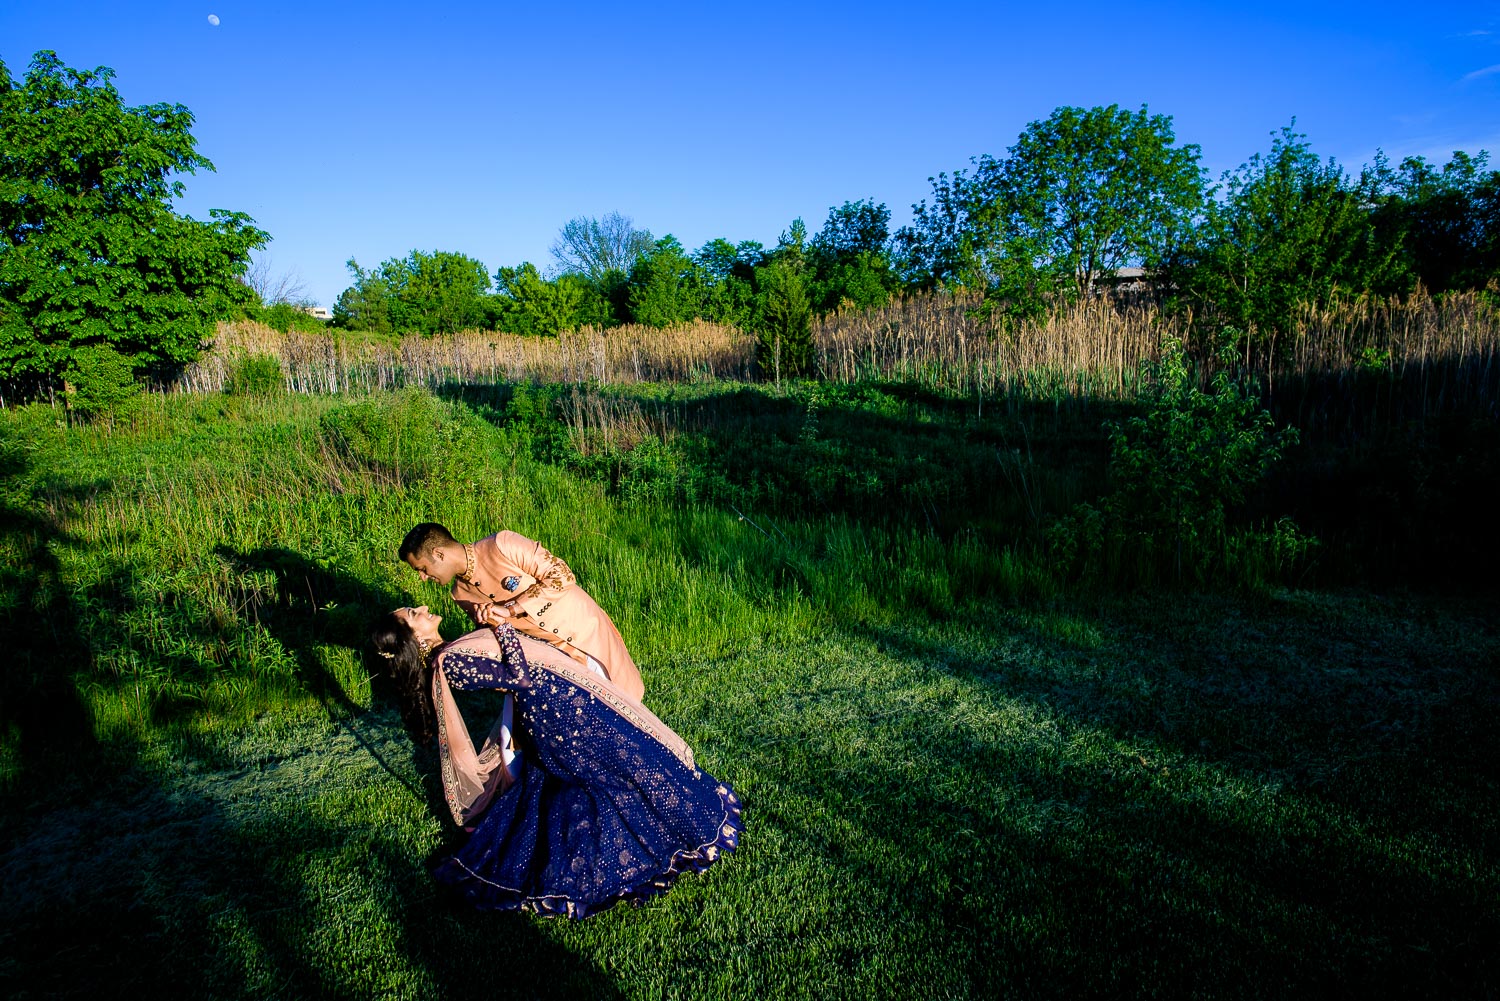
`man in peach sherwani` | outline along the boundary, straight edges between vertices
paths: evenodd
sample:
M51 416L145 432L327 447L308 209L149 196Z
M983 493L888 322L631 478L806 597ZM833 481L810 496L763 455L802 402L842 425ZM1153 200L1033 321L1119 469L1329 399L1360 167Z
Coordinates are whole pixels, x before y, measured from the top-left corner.
M517 631L553 645L580 664L597 669L624 694L640 703L644 690L641 677L616 627L600 606L578 584L569 566L535 541L507 530L469 544L457 542L444 526L434 523L421 523L406 533L398 555L427 580L452 585L452 597L480 626L509 622Z

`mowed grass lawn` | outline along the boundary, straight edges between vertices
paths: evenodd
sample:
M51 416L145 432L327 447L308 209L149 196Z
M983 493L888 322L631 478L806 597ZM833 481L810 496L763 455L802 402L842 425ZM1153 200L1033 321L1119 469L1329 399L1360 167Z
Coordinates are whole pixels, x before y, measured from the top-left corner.
M45 407L3 413L4 796L0 819L0 987L7 996L497 997L1493 996L1500 988L1500 727L1500 641L1491 600L1286 590L1253 597L1178 594L1024 600L965 592L974 554L950 565L930 541L833 519L749 523L714 509L623 503L593 484L527 459L514 442L457 406L431 400L161 400L116 428L61 429ZM545 540L615 616L643 667L649 704L695 747L700 764L743 794L747 829L739 851L643 908L619 907L580 923L468 912L439 896L425 865L457 837L441 806L431 753L413 748L359 649L362 625L375 610L419 599L451 614L444 632L459 633L459 613L392 560L408 524L431 516L468 535L510 527ZM423 443L404 456L357 436L402 407L415 407Z

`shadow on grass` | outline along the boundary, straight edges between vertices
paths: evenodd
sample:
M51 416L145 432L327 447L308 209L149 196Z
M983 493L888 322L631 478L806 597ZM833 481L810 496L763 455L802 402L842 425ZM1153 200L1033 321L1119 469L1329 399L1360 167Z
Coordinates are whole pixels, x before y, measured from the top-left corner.
M139 770L117 787L55 811L0 861L6 885L0 928L0 989L6 996L155 997L168 990L173 996L366 998L380 996L487 998L498 996L617 997L608 976L589 960L556 943L539 923L517 915L483 916L447 902L409 847L412 829L375 827L357 810L344 814L336 806L389 788L389 782L368 766L325 803L309 786L331 755L359 753L351 740L323 728L320 735L278 734L271 757L239 750L238 769L146 777ZM380 739L404 743L397 724L386 715Z
M1437 651L1423 664L1384 663L1385 676L1354 685L1340 664L1317 680L1318 666L1290 665L1268 680L1264 661L1245 673L1219 660L1235 643L1184 653L1182 640L1203 641L1196 629L1171 639L1171 621L1151 628L1136 620L1117 676L1098 675L1089 655L1056 647L1029 664L1018 649L997 643L988 657L902 629L869 629L864 639L912 664L911 689L937 678L952 701L892 714L895 693L825 685L801 709L828 697L866 716L847 733L819 739L794 699L782 730L763 730L750 745L796 810L762 802L770 820L811 845L827 827L810 819L828 811L861 837L843 842L820 835L826 862L854 873L875 871L892 907L939 910L931 934L975 997L1007 993L1196 996L1490 996L1500 983L1500 966L1486 943L1500 938L1494 803L1500 747L1486 722L1500 706L1492 659L1449 671ZM1297 636L1278 633L1274 614L1230 629L1268 632L1261 659L1288 645L1359 634L1364 618L1332 623L1316 615ZM852 764L838 740L870 744ZM994 713L1020 713L1025 725L996 725ZM1395 745L1389 736L1404 723L1418 729ZM1394 642L1403 629L1395 624L1378 639Z
M514 994L556 997L615 997L611 978L527 917L479 915L442 899L425 866L452 837L431 754L409 741L388 713L369 713L344 690L318 653L323 644L365 647L364 630L374 614L403 603L396 597L281 548L217 552L237 570L275 573L274 599L259 608L259 624L294 658L297 683L322 700L336 751L293 786L257 789L252 781L299 757L315 761L324 748L291 751L276 745L249 759L230 746L244 727L180 732L144 760L132 740L99 745L79 681L94 659L53 547L76 543L29 504L0 505L6 551L0 619L11 661L4 674L0 724L12 750L0 845L0 994L10 996L150 997L167 988L176 996L367 997L386 994L475 998ZM111 616L133 613L146 598L128 567L101 575L80 596ZM347 797L380 787L387 806L372 811L357 801L333 817L315 802L318 782L351 766L367 777ZM394 838L373 818L392 815L429 825L421 837ZM163 620L177 633L212 628L190 615L172 615ZM167 700L154 712L180 721L199 709ZM203 665L186 660L169 668L195 678ZM409 794L425 807L415 813L400 803ZM434 815L447 834L434 840L430 823ZM148 764L166 749L168 764ZM67 498L50 485L53 503Z
M980 524L1007 535L1046 512L1058 513L1101 488L1107 445L1099 421L1123 410L1119 404L1082 401L1065 408L1028 400L976 411L974 403L903 385L806 383L781 393L768 386L606 387L448 385L438 395L467 404L488 421L521 433L532 456L608 484L611 492L638 500L699 503L797 517L809 511L885 525L909 524L945 537Z
M7 558L0 565L0 636L4 637L6 664L0 675L0 737L14 748L13 768L9 781L16 790L44 786L60 772L95 765L97 753L91 712L77 685L77 677L88 665L91 654L87 640L78 632L78 617L63 583L53 545L72 541L56 522L39 511L30 496L12 488L28 471L27 459L18 449L0 449L0 480L7 487L0 502L0 548ZM49 490L57 503L78 504L96 488L94 484L70 486L54 485Z

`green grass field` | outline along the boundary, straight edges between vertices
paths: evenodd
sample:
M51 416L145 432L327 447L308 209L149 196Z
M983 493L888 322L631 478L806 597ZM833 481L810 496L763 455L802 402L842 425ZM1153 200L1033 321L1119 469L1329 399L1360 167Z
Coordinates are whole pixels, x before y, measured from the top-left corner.
M1342 588L1083 593L1047 581L1024 556L1042 518L1097 491L1104 457L1095 415L966 414L964 406L871 390L831 401L738 386L704 393L643 388L601 424L579 403L553 426L536 401L483 391L348 398L155 397L127 422L69 429L45 406L0 412L0 620L7 652L0 752L0 988L8 997L953 997L1491 997L1500 991L1500 638L1494 598ZM468 913L440 898L425 865L458 836L444 814L431 754L411 745L361 646L372 613L410 601L433 604L462 632L458 610L392 558L406 527L433 517L467 536L509 527L545 541L614 616L643 669L649 705L695 747L700 764L743 794L746 829L739 851L643 908L619 907L581 923ZM673 431L631 450L597 438L625 421L621 407Z

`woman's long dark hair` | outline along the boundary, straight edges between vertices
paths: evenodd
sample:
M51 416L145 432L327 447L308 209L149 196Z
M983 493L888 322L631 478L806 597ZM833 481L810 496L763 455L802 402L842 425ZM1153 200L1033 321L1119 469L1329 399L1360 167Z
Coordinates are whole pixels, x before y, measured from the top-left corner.
M379 655L380 663L392 680L397 693L402 718L413 739L424 746L432 743L436 734L436 719L431 694L431 667L423 653L410 626L392 611L377 618L370 628L370 641Z

